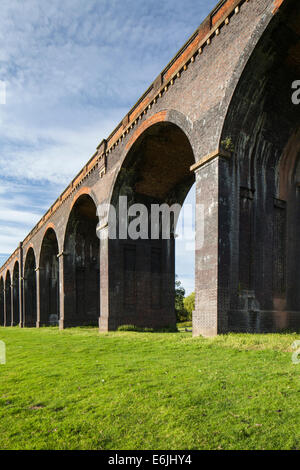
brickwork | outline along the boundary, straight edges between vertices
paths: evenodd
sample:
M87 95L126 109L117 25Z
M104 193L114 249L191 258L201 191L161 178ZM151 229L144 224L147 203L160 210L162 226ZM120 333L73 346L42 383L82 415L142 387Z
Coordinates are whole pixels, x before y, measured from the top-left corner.
M174 325L174 241L121 241L96 238L96 208L101 203L114 202L126 187L133 201L142 202L149 206L153 202L182 203L191 185L196 180L197 201L204 206L204 244L196 247L196 307L193 322L194 334L213 335L228 331L274 331L300 325L300 286L296 283L299 258L299 182L296 178L300 152L298 109L290 103L290 83L299 77L299 3L293 0L222 0L152 84L146 92L107 139L101 142L93 156L0 270L0 322L5 325L36 326L49 323L51 315L58 315L60 327L99 322L100 331L108 331L128 322L141 326L158 327ZM197 209L196 220L200 228L202 214ZM125 186L123 173L133 175ZM109 230L104 222L102 233ZM197 229L197 238L201 237L201 230Z

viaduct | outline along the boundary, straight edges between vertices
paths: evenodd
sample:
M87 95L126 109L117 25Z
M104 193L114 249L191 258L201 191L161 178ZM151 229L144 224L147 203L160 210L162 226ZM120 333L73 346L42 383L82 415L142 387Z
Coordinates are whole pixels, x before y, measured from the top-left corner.
M0 324L5 326L38 327L58 322L60 328L99 323L100 331L114 330L124 324L158 328L174 324L174 237L169 240L113 240L96 234L98 205L102 203L118 204L119 195L127 195L131 202L181 204L196 181L196 201L204 209L204 242L195 249L195 276L196 304L193 320L193 334L211 336L230 331L269 332L300 328L300 107L292 103L292 83L300 78L300 0L222 0L170 62L108 138L101 142L93 156L0 269ZM98 229L101 235L109 230L109 216ZM199 236L200 214L196 213L196 241Z

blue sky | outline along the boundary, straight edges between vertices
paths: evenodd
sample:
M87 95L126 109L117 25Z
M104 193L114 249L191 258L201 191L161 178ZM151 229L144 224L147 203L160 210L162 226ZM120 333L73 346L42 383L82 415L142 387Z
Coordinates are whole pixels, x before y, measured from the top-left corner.
M145 2L129 0L30 0L1 0L0 31L0 80L6 82L6 104L0 106L0 264L2 264L94 152L101 140L109 134L216 4L216 0L149 0ZM179 242L177 247L176 270L188 292L193 290L194 255L192 250L186 251L184 243ZM193 192L189 197L193 201Z

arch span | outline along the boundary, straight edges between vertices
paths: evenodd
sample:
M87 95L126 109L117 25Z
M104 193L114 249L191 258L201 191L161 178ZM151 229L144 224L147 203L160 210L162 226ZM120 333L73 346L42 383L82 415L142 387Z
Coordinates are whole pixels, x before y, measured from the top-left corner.
M2 276L0 279L0 326L4 326L5 322L5 314L4 316L5 309L4 290L4 281Z
M175 220L171 218L169 237L165 240L160 227L156 240L151 235L153 221L150 216L153 205L160 207L164 204L171 206L175 204L182 205L186 196L194 182L194 174L189 170L195 161L192 146L185 132L175 123L162 120L151 125L145 125L143 131L134 137L123 161L114 184L111 199L111 211L116 212L116 239L110 238L108 242L109 264L109 315L105 313L105 306L101 306L100 329L114 329L123 324L133 324L137 326L158 328L175 326L174 290L175 280L175 242L174 238ZM127 232L125 236L119 234L121 226L124 222L121 210L121 197L127 197L127 207L129 208L136 204L143 205L147 210L147 234L134 239ZM126 221L129 226L132 219L125 214ZM109 218L110 230L113 219Z
M21 319L20 318L20 304L19 291L20 293L19 284L20 270L18 261L16 261L14 266L13 275L13 325L17 325L20 324Z
M97 211L95 203L91 196L87 194L81 194L74 204L70 213L66 229L64 244L64 287L65 291L64 304L64 310L63 326L90 325L94 325L98 324L100 304L100 277L99 242L96 232L98 222Z
M6 274L5 283L5 307L6 305L5 314L6 312L5 319L5 326L11 326L12 324L12 295L11 286L12 284L10 271L8 270Z
M36 326L37 320L37 303L36 268L36 259L34 251L31 246L27 251L25 260L24 275L24 298L25 302L24 321L24 326L29 327Z
M40 326L57 325L59 324L59 264L58 259L59 249L56 234L53 228L48 228L44 236L41 248L40 256L39 269L40 297L40 315L39 322Z
M300 130L299 106L295 106L292 101L292 83L300 76L300 2L285 2L269 24L254 50L240 78L231 101L222 131L221 146L229 148L232 153L229 182L234 181L231 192L231 205L239 209L230 213L231 229L231 244L238 248L231 253L228 269L230 300L228 319L229 331L276 331L284 329L299 327L300 303L298 267L300 261L299 242L299 189L295 177L300 154L299 140Z

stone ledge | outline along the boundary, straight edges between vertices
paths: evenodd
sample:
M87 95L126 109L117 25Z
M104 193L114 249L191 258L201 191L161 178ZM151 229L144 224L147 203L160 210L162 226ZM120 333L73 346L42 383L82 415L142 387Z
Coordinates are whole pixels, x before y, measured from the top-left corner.
M192 172L197 170L204 165L214 159L218 157L227 158L225 159L231 158L231 153L223 150L221 152L219 149L203 157L197 162L190 167L190 171Z

